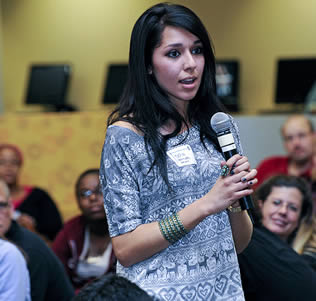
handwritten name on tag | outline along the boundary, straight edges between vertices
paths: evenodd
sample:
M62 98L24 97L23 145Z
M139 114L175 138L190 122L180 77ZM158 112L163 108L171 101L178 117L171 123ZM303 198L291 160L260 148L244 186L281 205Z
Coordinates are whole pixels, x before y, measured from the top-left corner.
M168 157L174 161L179 167L195 164L197 164L195 159L194 154L190 146L191 145L183 145L172 148L168 151L167 152Z

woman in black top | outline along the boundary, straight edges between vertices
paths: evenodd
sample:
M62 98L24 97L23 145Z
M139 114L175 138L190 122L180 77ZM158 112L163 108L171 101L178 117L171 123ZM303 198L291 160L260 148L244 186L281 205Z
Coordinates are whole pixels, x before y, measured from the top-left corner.
M62 219L56 204L48 193L42 189L32 186L21 185L18 181L19 174L23 163L23 156L21 151L15 145L7 144L2 144L0 147L0 179L4 180L9 187L13 205L15 210L13 216L19 224L32 231L40 235L46 242L51 242L62 227Z
M309 301L316 300L316 273L303 258L292 249L289 243L294 235L298 226L302 220L310 219L312 214L312 202L307 184L303 179L293 176L280 175L271 178L265 182L256 190L255 197L256 201L260 208L259 218L251 240L248 246L238 257L241 271L242 283L245 295L247 301L274 300L300 300Z

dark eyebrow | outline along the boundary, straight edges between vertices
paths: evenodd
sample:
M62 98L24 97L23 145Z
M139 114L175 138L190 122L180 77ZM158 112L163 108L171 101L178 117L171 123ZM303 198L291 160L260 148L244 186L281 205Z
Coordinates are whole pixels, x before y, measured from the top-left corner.
M178 48L176 47L180 47L184 44L180 43L175 43L173 44L168 44L165 48L173 47ZM195 40L193 44L195 45L198 44L202 44L201 40L196 40L196 42Z

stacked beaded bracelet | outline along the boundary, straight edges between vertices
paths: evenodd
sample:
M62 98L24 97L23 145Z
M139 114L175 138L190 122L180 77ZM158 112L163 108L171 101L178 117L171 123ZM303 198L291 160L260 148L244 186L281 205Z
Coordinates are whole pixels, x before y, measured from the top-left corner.
M181 221L177 213L174 214L164 219L159 222L159 227L162 234L167 241L172 244L179 240L180 239L189 232L186 230Z

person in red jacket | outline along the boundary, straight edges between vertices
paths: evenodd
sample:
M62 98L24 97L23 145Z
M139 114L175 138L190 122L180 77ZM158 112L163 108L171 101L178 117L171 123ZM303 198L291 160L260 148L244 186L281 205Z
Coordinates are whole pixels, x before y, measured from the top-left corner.
M57 236L52 246L53 250L62 262L77 292L86 284L92 280L105 274L114 271L115 263L115 258L108 230L103 203L102 193L100 189L99 178L99 169L89 169L82 173L77 180L75 187L75 191L78 204L82 214L74 217L65 223L64 227Z
M274 175L281 174L300 176L311 182L313 159L313 141L315 137L313 123L303 115L292 115L286 120L281 129L281 134L283 139L284 147L287 153L287 156L275 156L269 157L260 162L257 168L257 177L258 181L255 187L257 187L263 183L267 179Z

